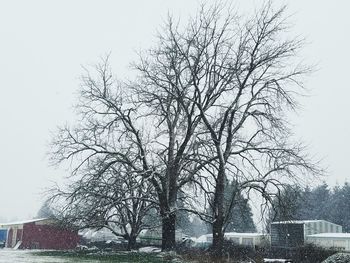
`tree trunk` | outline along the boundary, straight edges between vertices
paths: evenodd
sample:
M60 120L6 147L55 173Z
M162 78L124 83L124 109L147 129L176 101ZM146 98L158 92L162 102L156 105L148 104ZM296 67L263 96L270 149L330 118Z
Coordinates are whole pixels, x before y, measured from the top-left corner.
M212 226L213 234L213 245L212 249L213 249L214 256L219 257L223 256L224 234L223 230L224 220L224 202L225 180L225 170L224 172L225 166L220 164L220 169L218 173L217 183L216 186L214 200L214 221Z
M223 220L222 220L218 218L213 224L212 228L213 234L213 248L212 246L213 251L213 255L216 257L221 257L223 256L224 244L224 239L223 224Z
M127 250L131 250L136 248L136 243L137 245L136 240L136 236L130 235L129 240L128 238L128 243Z
M175 214L175 212L165 215L162 219L162 250L165 251L173 250L174 249L176 244L175 237L176 212Z

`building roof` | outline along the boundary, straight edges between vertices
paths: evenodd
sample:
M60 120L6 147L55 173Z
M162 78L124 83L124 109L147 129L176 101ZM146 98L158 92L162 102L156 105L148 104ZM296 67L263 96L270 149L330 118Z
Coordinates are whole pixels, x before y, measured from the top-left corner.
M291 220L289 221L279 221L273 222L270 224L305 224L305 221L301 220Z
M261 237L266 235L262 233L247 233L231 232L227 232L223 234L225 235L223 236L228 237ZM212 237L212 236L211 232L210 234L205 234L201 236L196 239L196 242L207 242L207 237Z
M307 235L307 237L324 238L349 238L350 240L350 233L321 233L317 234Z
M10 222L4 223L0 223L0 227L4 227L14 225L24 225L22 224L37 222L46 220L49 218L36 218L38 219L33 219L20 221Z
M266 236L262 233L247 233L231 232L227 232L223 234L225 235L223 236L228 237L251 237Z
M337 225L337 224L324 220L290 220L288 221L278 221L270 223L272 224L302 224L318 222L327 222L332 224Z

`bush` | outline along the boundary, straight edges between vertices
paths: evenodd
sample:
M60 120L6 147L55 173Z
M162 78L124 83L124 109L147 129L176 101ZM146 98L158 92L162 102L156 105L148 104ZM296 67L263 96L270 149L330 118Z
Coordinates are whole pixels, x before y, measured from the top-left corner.
M336 253L338 254L335 254L331 256L324 261L322 262L325 263L346 263L350 262L350 254L340 253Z
M207 248L202 248L188 247L178 246L177 252L181 254L184 258L191 261L192 260L199 262L227 262L228 257L231 261L229 262L245 262L249 261L257 256L256 252L256 248L247 246L239 245L230 241L225 241L224 245L224 249L223 258L219 259L214 256L213 251L211 247Z
M279 258L290 259L296 263L319 263L335 253L337 252L332 249L328 249L320 247L310 244L305 245L294 248L280 248L274 247L265 249L265 251L260 251L262 257L269 258Z
M326 259L330 256L336 253L336 250L323 248L310 244L309 244L296 248L295 252L292 258L293 262L308 263L316 263L321 262Z
M245 246L237 244L231 241L225 241L224 246L225 256L237 260L244 261L242 260L252 259L256 257L257 255L257 248L250 246Z
M225 241L222 262L226 260L230 257L231 262L248 262L253 260L257 263L262 263L264 258L291 259L293 263L319 263L336 253L336 250L322 248L309 244L293 248L285 248L264 246L258 247L252 247L240 245L229 241ZM189 260L195 260L199 262L221 262L219 259L213 257L211 249L187 248L183 247L177 251L185 258Z

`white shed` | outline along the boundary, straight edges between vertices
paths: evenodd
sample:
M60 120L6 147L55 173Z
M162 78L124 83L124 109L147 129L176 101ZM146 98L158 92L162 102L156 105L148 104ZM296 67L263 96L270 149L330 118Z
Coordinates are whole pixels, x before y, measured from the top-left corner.
M260 233L244 233L232 232L228 232L224 234L225 239L233 242L240 245L251 246L258 246L264 243L264 241L268 241L268 239L267 235ZM198 238L197 237L196 243L205 243L210 244L214 241L213 240L212 234L205 234L207 235L203 235Z
M229 240L241 245L252 246L258 246L262 244L263 244L264 241L268 241L267 237L265 234L259 233L242 233L232 232L228 232L226 233L225 234L225 239L228 240Z
M318 234L308 235L306 239L306 242L310 243L326 248L337 248L337 249L346 251L350 252L350 233L322 233Z

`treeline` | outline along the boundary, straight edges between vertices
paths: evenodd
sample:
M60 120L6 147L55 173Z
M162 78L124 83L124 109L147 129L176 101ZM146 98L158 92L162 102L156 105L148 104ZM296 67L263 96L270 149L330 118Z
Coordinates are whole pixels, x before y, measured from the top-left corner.
M278 221L285 220L326 220L343 226L343 232L350 232L350 184L346 182L344 185L331 187L328 184L324 183L314 188L307 187L303 188L299 186L289 186L284 189L279 199L274 201L275 210L271 212L269 221L278 220Z

